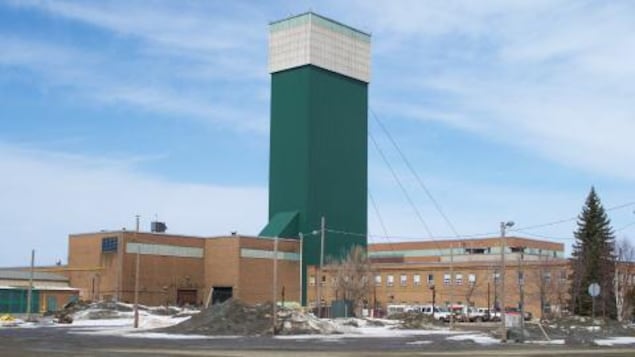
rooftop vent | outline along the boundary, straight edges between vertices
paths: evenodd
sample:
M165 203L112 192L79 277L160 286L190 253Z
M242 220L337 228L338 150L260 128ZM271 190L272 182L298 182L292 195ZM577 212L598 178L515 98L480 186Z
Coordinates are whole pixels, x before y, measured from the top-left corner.
M151 223L151 232L156 233L165 233L167 229L165 222L153 221Z

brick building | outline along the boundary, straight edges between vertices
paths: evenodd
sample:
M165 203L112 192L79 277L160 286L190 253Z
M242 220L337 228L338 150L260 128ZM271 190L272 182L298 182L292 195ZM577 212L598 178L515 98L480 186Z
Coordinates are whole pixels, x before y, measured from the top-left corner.
M234 235L219 237L198 237L158 233L127 231L123 230L69 235L69 263L66 269L72 287L79 288L81 299L133 301L137 253L139 257L139 296L142 303L149 305L217 302L231 296L249 303L272 301L273 294L274 239ZM373 277L372 292L367 299L367 305L385 309L387 304L423 304L432 302L433 288L437 304L459 303L480 306L493 306L500 300L501 238L369 244L368 254L372 261ZM567 299L568 262L564 257L564 244L516 237L507 237L505 241L505 280L506 286L505 305L516 307L520 300L520 281L523 287L526 310L539 315L542 306L548 311L564 310ZM278 298L290 301L300 301L300 242L294 239L278 239ZM322 285L323 304L328 306L337 295L332 282L332 267L325 267ZM314 306L317 294L317 266L309 266L306 271L308 306Z
M385 309L387 304L425 304L434 302L439 305L462 304L480 307L499 306L501 295L501 238L496 238L479 239L369 244L368 255L372 262L372 291L366 300L368 308L375 305L377 309ZM505 297L504 302L506 307L519 307L522 286L525 310L537 315L543 310L548 313L565 310L568 297L568 260L564 258L564 244L516 237L507 237L505 241ZM339 294L335 289L333 268L326 266L321 277L323 304L327 305ZM315 306L317 291L316 281L317 269L314 265L307 270L309 285L308 294L309 306Z
M71 285L80 289L80 298L87 300L115 300L132 302L134 298L135 277L137 256L139 260L139 301L144 304L154 305L165 304L198 304L219 301L232 297L251 303L272 300L274 243L273 239L234 235L221 237L196 237L158 233L123 231L110 231L69 235L69 252L67 272ZM278 286L280 290L284 289L287 300L298 301L300 285L299 241L290 239L278 239Z

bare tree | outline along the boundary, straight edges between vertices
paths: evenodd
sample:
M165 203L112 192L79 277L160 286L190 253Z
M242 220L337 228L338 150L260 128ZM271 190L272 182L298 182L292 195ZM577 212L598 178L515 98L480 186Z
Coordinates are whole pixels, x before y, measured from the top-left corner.
M635 249L628 240L624 238L619 241L616 245L616 249L615 253L616 259L616 264L614 282L614 291L615 295L618 321L622 321L630 316L633 311L633 304L632 297L635 292L635 286L632 277L635 272Z
M468 306L472 306L474 305L474 301L472 299L477 288L478 287L482 285L482 282L478 279L476 274L474 273L470 273L472 274L468 274L468 280L466 289L464 291L464 295L466 302ZM469 280L472 279L474 280Z
M535 292L534 296L536 296L540 302L540 318L542 321L545 317L545 309L547 305L551 305L551 298L554 293L554 273L552 270L550 255L539 256L539 263L530 268L529 272L532 276L529 280L534 284Z
M335 281L334 288L336 297L352 301L354 312L359 316L362 308L364 299L367 299L372 291L371 287L374 282L372 268L365 249L360 246L354 246L349 250L344 259L338 262L330 264L330 270L334 273Z

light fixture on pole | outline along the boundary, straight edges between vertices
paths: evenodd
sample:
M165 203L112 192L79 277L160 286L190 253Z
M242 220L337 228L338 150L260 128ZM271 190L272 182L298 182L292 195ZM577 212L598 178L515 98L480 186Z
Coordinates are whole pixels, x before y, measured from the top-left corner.
M505 247L506 243L505 239L506 229L510 228L514 225L514 221L509 221L500 223L501 241L500 243L501 247L501 270L500 274L501 280L501 302L500 306L501 314L501 341L506 342L507 333L506 329L505 318Z

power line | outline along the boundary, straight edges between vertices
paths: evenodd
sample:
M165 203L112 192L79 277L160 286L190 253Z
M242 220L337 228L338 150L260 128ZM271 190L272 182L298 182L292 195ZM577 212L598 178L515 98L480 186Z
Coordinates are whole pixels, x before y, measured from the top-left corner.
M546 235L539 234L527 232L523 232L523 234L524 234L535 237L546 239L554 240L567 241L573 240L576 238L572 236L570 237L557 237Z
M379 211L373 196L370 191L369 191L368 195L370 200L378 219L380 225L385 236L388 237L388 233L382 217Z
M388 233L382 217L377 206L373 196L370 191L368 192L369 198L374 209L384 234L384 239L389 246L390 250L394 251L393 243L390 241Z
M457 238L460 236L455 227L444 212L437 200L435 199L417 172L413 167L397 143L384 125L379 119L376 113L371 108L370 111L375 120L379 126L388 138L409 170L423 190L445 222Z
M545 223L511 229L509 231L521 231L533 229L546 227L566 223L577 220L579 216L574 216L576 217L571 217L563 219L553 221ZM629 203L622 204L605 209L605 211L611 211L632 206L635 206L635 202L627 202Z
M397 183L400 188L406 199L413 209L417 217L424 227L430 238L433 239L433 235L429 227L423 218L420 212L412 200L410 196L390 163L384 153L379 146L373 135L369 131L369 136L375 147L377 151L389 169L393 177Z
M619 228L614 231L615 232L619 232L625 230L625 229L635 225L635 222L630 222L632 223L626 224L626 225Z

